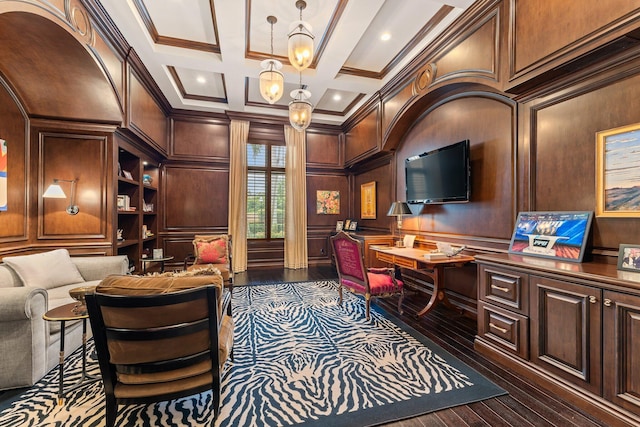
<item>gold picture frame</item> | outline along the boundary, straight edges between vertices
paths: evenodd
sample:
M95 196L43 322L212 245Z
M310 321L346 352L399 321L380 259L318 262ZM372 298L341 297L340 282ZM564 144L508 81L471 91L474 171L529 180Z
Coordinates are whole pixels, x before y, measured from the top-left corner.
M376 182L372 181L361 185L361 219L376 219Z
M640 123L602 131L596 133L596 217L640 217L640 204L630 204L628 200L637 200L637 196L640 195L640 178L634 173L640 163Z

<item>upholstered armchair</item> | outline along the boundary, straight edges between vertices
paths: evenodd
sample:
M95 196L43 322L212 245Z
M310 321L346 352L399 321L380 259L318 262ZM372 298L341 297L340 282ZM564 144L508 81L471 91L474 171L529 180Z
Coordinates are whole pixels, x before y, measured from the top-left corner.
M193 246L194 252L186 257L184 261L184 270L200 269L209 265L219 270L226 286L232 287L233 283L233 276L231 250L231 236L226 234L218 235L195 235L193 242Z
M112 276L102 281L93 294L86 295L86 302L95 342L106 397L106 426L114 426L117 415L118 405L141 404L170 400L212 390L215 416L219 415L221 378L225 362L233 348L233 324L230 307L230 293L223 285L220 275L202 275L189 277L158 277Z
M403 282L395 277L394 268L365 268L362 243L344 232L340 232L330 238L339 278L339 296L341 305L343 298L343 287L355 294L364 296L366 307L366 319L370 320L370 300L374 297L382 297L399 296L398 303L398 312L402 314L402 303L404 296L404 289Z

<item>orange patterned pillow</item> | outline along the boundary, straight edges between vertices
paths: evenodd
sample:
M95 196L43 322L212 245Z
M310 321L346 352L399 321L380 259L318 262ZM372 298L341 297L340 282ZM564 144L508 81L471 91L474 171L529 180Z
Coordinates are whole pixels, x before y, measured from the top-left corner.
M193 241L197 256L197 263L225 264L228 262L227 253L227 241L226 237L219 237L221 236L208 239L197 239Z

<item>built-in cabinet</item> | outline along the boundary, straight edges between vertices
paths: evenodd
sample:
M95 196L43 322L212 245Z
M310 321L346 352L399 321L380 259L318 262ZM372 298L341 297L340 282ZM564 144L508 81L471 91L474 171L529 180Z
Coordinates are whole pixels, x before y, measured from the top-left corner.
M615 265L592 262L577 264L502 254L477 256L478 270L478 333L475 344L478 350L489 355L557 392L566 392L565 399L582 403L586 410L617 425L637 425L640 421L640 274L617 271Z
M152 160L144 158L139 154L121 147L118 150L118 159L116 204L117 208L116 247L117 253L129 256L131 267L139 271L141 267L140 259L150 257L156 247L158 228L157 209L159 205L157 184L159 173L159 165Z

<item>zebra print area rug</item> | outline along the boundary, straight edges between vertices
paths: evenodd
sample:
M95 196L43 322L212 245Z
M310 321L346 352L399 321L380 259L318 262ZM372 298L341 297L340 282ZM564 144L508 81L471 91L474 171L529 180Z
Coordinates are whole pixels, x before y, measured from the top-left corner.
M369 426L416 416L437 410L501 395L505 392L432 342L393 318L372 307L372 320L367 322L364 315L364 302L347 292L342 306L338 305L336 282L326 281L234 288L233 307L236 326L235 333L234 361L227 364L223 379L222 406L218 419L213 423L210 393L153 405L121 406L117 421L119 426L235 426L242 427L303 425L308 426ZM64 405L56 406L58 372L56 368L0 414L0 426L104 426L104 406L101 382L93 382L67 393ZM67 361L65 380L71 383L80 377L81 365L80 352L76 351ZM99 374L96 360L89 359L89 373Z

